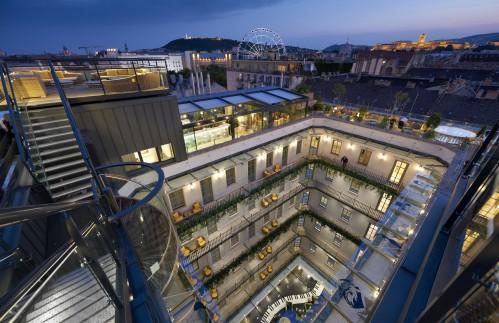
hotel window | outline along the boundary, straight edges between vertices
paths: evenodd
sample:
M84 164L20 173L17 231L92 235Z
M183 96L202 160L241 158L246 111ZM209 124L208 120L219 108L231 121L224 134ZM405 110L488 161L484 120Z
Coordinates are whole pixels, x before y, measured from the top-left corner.
M226 170L226 182L227 186L229 186L237 182L236 181L235 167L233 167Z
M310 248L309 249L312 254L316 252L317 247L316 244L315 244L311 242L310 244Z
M289 146L285 146L283 147L282 158L282 166L286 166L288 163L288 156Z
M379 227L373 224L369 224L369 226L364 236L367 240L372 241L373 241L376 235L379 228Z
M310 193L309 191L305 191L302 196L301 204L306 205L308 205L309 197Z
M199 269L199 265L197 260L193 261L191 263L194 270L194 271L198 271Z
M211 256L212 264L214 264L220 260L221 258L221 256L219 246L216 247L216 248L211 251Z
M355 179L352 179L351 182L349 189L350 192L356 194L358 194L360 189L361 183L361 182Z
M205 179L200 181L201 191L203 200L203 204L206 204L212 202L214 198L213 197L212 182L211 177L209 177Z
M140 154L142 158L143 162L150 163L155 163L159 161L159 158L157 153L156 148L152 147L152 148L145 149L140 151Z
M248 228L248 237L250 238L255 236L255 222L254 222L250 223L250 224Z
M217 231L217 223L216 219L212 219L207 221L207 226L208 234L211 234Z
M334 267L334 266L336 262L336 261L333 257L329 256L328 256L326 264L330 267Z
M135 153L125 154L127 155L122 155L121 158L123 162L141 162L141 160L138 152L133 152ZM135 166L129 165L131 166L125 166L125 170L127 171L140 168L140 166L139 165Z
M235 204L231 206L226 209L225 214L229 216L232 216L236 214L238 210L237 208L237 204Z
M319 206L323 208L326 208L327 206L328 199L323 195L322 194L320 201Z
M369 161L372 154L372 151L368 150L369 149L362 148L359 155L358 162L359 164L368 166Z
M388 208L390 204L393 197L393 195L387 193L383 193L379 201L377 206L377 210L384 213Z
M162 145L161 145L159 149L160 155L160 160L163 161L167 160L172 159L175 157L171 143L166 144Z
M396 160L393 167L391 174L389 178L389 181L395 184L399 184L401 181L407 169L408 163L402 161Z
M340 219L346 223L349 223L351 219L351 210L345 208L344 207L340 216Z
M256 206L256 199L251 197L249 198L248 199L248 211L249 211L253 210Z
M185 206L185 201L183 191L183 189L180 189L169 193L169 197L172 209L174 210L179 208Z
M316 149L318 149L320 140L320 136L312 136L311 138L310 147Z
M314 165L315 164L309 164L306 169L305 176L306 179L311 179L313 177Z
M304 221L305 219L303 215L300 215L298 219L298 223L297 224L298 226L302 226L304 225Z
M334 244L339 247L341 247L343 239L343 235L337 232L336 231L333 235L333 244Z
M480 236L479 233L469 229L466 229L465 237L463 245L462 250L463 253L468 251L473 244L477 239Z
M232 236L230 240L231 248L235 246L239 243L239 233L236 233L236 234Z
M282 205L280 205L277 209L277 218L281 218L282 216Z
M332 182L334 178L335 171L333 169L329 168L327 168L325 176L325 180Z
M255 181L256 177L256 159L253 159L248 161L248 181L250 182Z
M319 221L315 221L314 226L315 229L320 232L322 227L322 225Z
M302 139L301 139L297 141L296 152L296 154L300 154L302 149Z
M272 166L273 164L273 154L274 154L273 152L269 152L268 154L267 152L266 159L266 166L267 168Z
M295 237L294 246L296 248L300 247L301 243L301 237L297 237L296 239Z
M293 196L289 201L289 208L291 208L295 206L296 202L296 196Z
M339 155L341 150L342 145L342 141L341 141L334 139L333 138L331 149L331 154L335 155Z

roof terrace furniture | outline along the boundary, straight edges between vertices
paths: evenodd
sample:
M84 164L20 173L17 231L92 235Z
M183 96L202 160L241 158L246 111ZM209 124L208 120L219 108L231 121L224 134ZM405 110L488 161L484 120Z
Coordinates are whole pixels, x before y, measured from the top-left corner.
M203 274L206 278L207 277L211 276L213 272L210 266L205 266L203 269Z
M58 70L57 69L56 74L62 84L73 84L77 82L78 81L83 80L82 75L84 74L80 73L72 72L62 70ZM49 70L37 70L39 71L34 71L35 74L38 74L43 82L49 84L53 85L54 83L51 73Z
M104 89L107 93L115 93L130 92L134 92L138 91L137 82L135 76L122 76L120 77L115 77L108 79L103 79L102 82Z
M172 218L174 222L174 223L178 223L182 221L184 218L181 212L177 211L176 211L172 213Z
M31 73L12 73L11 75L13 88L15 96L21 99L42 98L47 97L47 92L45 86L42 81L39 75L29 72Z
M192 205L191 214L192 215L194 215L203 211L203 208L200 202L196 202Z
M206 244L206 241L203 236L201 236L196 239L197 245L199 248L203 248Z
M188 257L190 255L191 251L187 246L182 246L180 249L182 254L184 255L182 256Z

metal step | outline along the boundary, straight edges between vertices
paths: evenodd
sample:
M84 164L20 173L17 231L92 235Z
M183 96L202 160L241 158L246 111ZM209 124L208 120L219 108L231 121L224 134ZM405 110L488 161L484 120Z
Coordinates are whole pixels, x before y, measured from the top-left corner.
M73 138L57 141L41 144L37 144L38 148L43 148L55 146L63 144L68 143L76 142L76 140L73 136Z
M89 183L78 186L72 187L57 193L53 194L52 193L52 198L55 199L74 193L85 190L92 187L92 185L89 181Z
M28 139L28 142L40 141L43 140L51 139L63 136L72 135L74 135L72 131L68 131L70 132L65 132L52 134L43 136L38 136L33 139Z
M65 113L52 113L54 114L49 114L45 115L41 114L33 115L26 116L25 114L21 114L21 118L26 121L28 120L32 121L35 120L39 120L52 118L63 119L67 120L67 117Z
M62 106L58 106L56 107L48 108L30 109L26 110L29 112L27 113L33 113L37 114L40 113L56 111L60 111L64 112L64 108Z
M46 179L39 179L44 182L46 181L48 182L65 177L70 176L81 173L86 172L88 173L88 170L86 166L85 167L81 167L62 172L48 176L47 175Z
M61 202L74 202L82 200L93 196L93 192L92 191L88 191L87 193L74 196L70 198L67 199L63 199L59 201Z
M78 157L82 158L81 157L81 155L80 151L72 153L63 155L62 155L55 157L44 159L40 162L33 163L33 165L38 166L38 165L47 164L51 163L68 159Z
M72 127L69 124L68 125L58 126L50 128L43 128L35 130L32 131L33 134L48 132L58 130L66 129L70 129Z
M59 164L53 166L47 167L44 168L45 172L46 173L50 172L64 168L81 164L85 164L84 163L83 159L73 161Z
M68 122L68 119L57 119L55 120L45 121L39 122L35 122L31 123L31 125L36 127L37 126L41 126L56 123L64 122Z
M66 186L67 185L83 181L92 178L92 175L90 174L85 174L85 175L68 179L63 181L54 183L55 184L50 184L49 187L51 190Z
M73 146L68 146L60 148L48 150L43 150L45 151L40 152L40 156L44 156L51 155L57 153L66 151L75 149L79 149L79 146L77 145L71 145Z

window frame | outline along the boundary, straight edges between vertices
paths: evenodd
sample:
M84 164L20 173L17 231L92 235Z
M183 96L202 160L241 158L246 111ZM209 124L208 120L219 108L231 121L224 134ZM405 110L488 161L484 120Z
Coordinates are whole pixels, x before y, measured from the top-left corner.
M248 182L252 182L256 180L256 158L254 158L248 161L247 172Z
M407 162L403 160L395 160L389 175L388 181L394 184L399 185L402 181L409 167L409 162ZM405 166L402 170L402 172L399 177L398 176L394 174L394 173L396 169L400 170L402 168L399 166L397 166L397 163L401 163L401 165L405 165ZM399 171L397 171L398 175ZM398 180L397 181L397 176L398 178Z
M343 206L340 216L340 220L344 222L349 224L351 220L352 214L352 210L348 209L344 207Z
M268 152L266 155L266 168L269 168L273 166L274 152L273 150L272 152Z
M372 223L370 223L364 235L364 238L369 241L374 241L374 240L379 229L380 228L376 225Z
M184 192L183 189L184 188L180 188L176 190L168 193L169 201L170 199L170 204L172 208L172 210L175 210L183 207L186 205ZM173 203L171 198L172 194L178 194L176 193L180 192L182 197L181 200L183 202L179 203L182 205L178 205Z
M331 144L331 148L330 153L337 156L340 155L343 141L337 139L333 139Z
M364 166L368 166L369 163L372 156L372 150L365 148L361 148L357 162L359 164ZM366 155L367 157L367 162L366 159Z
M225 170L226 179L226 183L227 187L228 187L236 183L236 171L235 167L232 167Z
M327 208L328 202L328 200L326 196L325 195L321 195L320 201L319 202L319 206L323 208Z
M297 140L296 150L295 151L295 155L297 155L301 153L302 149L302 139L298 139L300 140Z

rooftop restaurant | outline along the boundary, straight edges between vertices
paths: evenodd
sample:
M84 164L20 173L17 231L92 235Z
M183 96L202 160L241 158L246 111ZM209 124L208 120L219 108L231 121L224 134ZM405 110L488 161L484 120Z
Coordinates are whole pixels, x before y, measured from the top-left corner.
M162 59L144 59L138 60L123 58L91 58L67 57L69 58L45 59L36 60L30 59L14 58L4 60L4 71L6 86L12 98L22 105L42 105L60 102L60 98L50 66L54 66L55 73L68 99L77 99L110 95L130 94L144 92L163 91L168 89L166 62ZM0 106L6 104L3 87L0 87Z
M269 87L250 90L243 90L202 96L186 97L179 100L179 109L186 149L189 153L259 132L265 129L283 125L291 121L302 119L306 116L307 97L281 89Z

